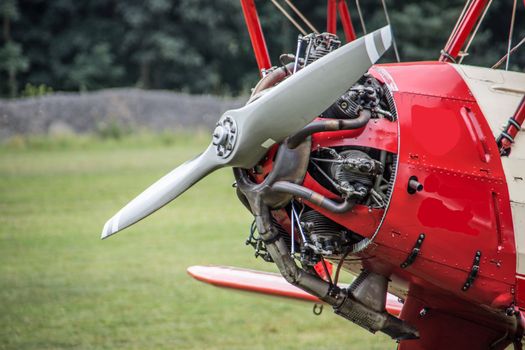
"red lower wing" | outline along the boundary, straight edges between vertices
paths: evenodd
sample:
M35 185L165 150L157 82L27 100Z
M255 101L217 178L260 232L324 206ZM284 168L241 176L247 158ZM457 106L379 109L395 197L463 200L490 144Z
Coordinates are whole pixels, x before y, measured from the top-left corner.
M197 280L217 286L276 296L285 297L314 302L321 302L319 299L290 284L279 274L232 267L218 266L192 266L187 269L188 273ZM389 313L395 316L399 315L403 306L394 295L388 294L387 297L386 308Z

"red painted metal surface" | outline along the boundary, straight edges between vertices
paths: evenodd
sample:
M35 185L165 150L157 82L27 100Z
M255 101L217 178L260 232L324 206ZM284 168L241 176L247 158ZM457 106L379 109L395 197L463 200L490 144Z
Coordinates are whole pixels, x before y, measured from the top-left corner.
M327 0L327 32L337 34L337 12L339 14L345 35L346 41L350 42L356 39L356 35L351 19L349 10L347 5L346 0Z
M468 349L505 349L510 343L510 339L502 339L506 333L490 324L484 324L450 314L444 309L432 309L418 298L410 295L405 301L401 315L402 318L417 328L420 334L420 339L407 341L401 341L398 350L412 350L435 349L459 350ZM453 301L448 305L451 307L457 307ZM498 340L501 340L498 345Z
M345 35L346 41L350 42L356 39L356 35L351 19L349 10L347 4L346 0L339 0L338 3L338 10L341 21Z
M317 298L288 283L281 275L273 273L223 266L192 266L187 269L188 273L197 280L220 287L229 288L264 294L285 297L319 303L322 302ZM396 316L400 314L403 306L394 295L388 294L386 306L388 312Z
M281 275L232 267L210 266L191 266L186 271L193 277L200 281L222 287L242 290L260 293L310 301L317 302L319 299L289 284Z
M312 136L312 152L321 147L328 147L349 146L349 145L375 148L393 153L397 153L397 123L389 121L383 118L381 119L373 119L364 127L359 129L317 133Z
M327 0L327 25L326 29L328 33L336 34L337 30L337 0Z
M319 261L318 263L314 265L314 269L318 275L319 276L324 279L324 280L329 281L331 276L333 275L333 265L332 263L328 261L323 259L323 261ZM326 272L325 269L325 265L326 267Z
M379 76L381 81L385 80L394 88L394 94L401 92L405 94L422 95L442 98L442 100L460 100L469 101L475 104L475 100L465 83L458 75L451 71L452 67L446 64L434 61L427 62L403 63L392 65L376 65L371 69L371 73L375 76ZM427 75L422 77L422 72Z
M443 51L448 54L453 60L457 59L460 51L479 18L483 12L484 9L487 4L488 0L474 0L470 5L465 13L465 14L456 31L452 32L450 37ZM451 62L452 60L445 54L442 53L439 60L443 62Z
M510 302L513 298L510 292L514 283L515 265L514 235L507 187L495 140L483 135L491 135L490 129L477 104L473 101L469 89L452 66L445 64L385 67L400 89L394 95L398 111L400 128L400 146L398 171L390 207L376 242L409 253L420 232L427 234L420 260L427 259L435 263L434 269L417 269L417 262L411 272L437 285L445 286L458 296L496 307L504 307L500 303ZM472 264L474 255L478 249L483 253L478 282L465 294L461 287ZM424 186L424 191L411 195L405 190L410 176L416 176ZM461 113L466 107L471 115L473 126L469 127ZM447 81L450 92L442 91L441 80ZM479 144L481 138L485 139L485 146L480 154ZM472 127L476 130L477 138L472 136Z
M253 0L241 0L241 4L245 20L254 52L255 56L258 66L260 73L263 69L267 69L271 67L271 63L269 55L264 37L255 5Z

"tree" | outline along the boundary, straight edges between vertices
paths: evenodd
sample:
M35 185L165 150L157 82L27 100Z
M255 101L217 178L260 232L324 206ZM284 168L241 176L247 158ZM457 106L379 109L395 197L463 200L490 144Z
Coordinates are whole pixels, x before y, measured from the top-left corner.
M17 83L49 86L56 90L96 89L119 86L136 86L155 89L168 89L193 93L236 94L248 93L259 77L243 17L239 0L95 0L85 1L63 0L0 0L0 13L4 30L0 51L0 75L0 94L16 94ZM386 0L402 60L437 60L466 0ZM512 4L511 0L493 2L464 62L489 67L505 54ZM255 0L272 62L277 65L280 53L294 53L299 32L275 7L270 0ZM295 0L295 4L321 32L326 29L326 1L314 0ZM360 1L368 32L387 24L380 0ZM525 36L525 20L523 4L519 2L514 35L514 44ZM522 48L512 56L511 67L517 69L525 67L525 56ZM356 30L362 33L355 1L347 0ZM390 50L382 62L394 61L395 57ZM340 23L338 35L344 37Z
M108 43L98 43L90 51L78 53L75 57L72 66L70 76L71 81L75 83L80 91L99 89L106 87L108 83L119 79L124 73L123 68L114 64L114 56L110 51L110 47Z
M18 91L17 78L17 73L27 70L29 63L27 59L23 54L21 45L13 41L11 37L11 23L19 19L19 13L17 4L15 0L4 0L0 5L0 15L3 21L3 45L0 49L0 70L6 72L8 77L8 84L9 96L14 97L16 96Z

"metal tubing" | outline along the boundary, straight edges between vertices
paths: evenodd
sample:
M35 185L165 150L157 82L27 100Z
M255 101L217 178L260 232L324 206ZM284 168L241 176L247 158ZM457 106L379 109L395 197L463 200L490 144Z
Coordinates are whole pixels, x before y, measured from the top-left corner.
M419 337L417 330L403 321L387 313L384 309L380 310L371 309L368 305L363 304L361 300L357 300L351 296L347 295L344 291L322 279L316 275L310 274L298 267L294 260L289 253L285 242L282 237L275 239L275 233L273 227L270 230L260 234L262 238L266 241L266 248L284 278L291 284L311 294L316 296L323 301L334 307L334 311L341 316L373 332L380 330L395 339L414 339Z
M363 35L366 35L367 33L365 22L363 17L360 5L359 0L355 0L356 5L358 12L358 13L360 20L363 32Z
M291 136L288 141L288 147L293 148L297 147L308 136L318 132L357 129L362 127L367 124L371 117L371 112L366 109L362 109L359 113L358 117L354 119L327 119L316 121L311 123L295 134Z
M521 126L522 126L525 119L525 95L521 101L515 113L512 118L513 122L508 122L505 133L510 137L504 137L503 133L499 136L497 141L500 146L501 150L504 151L503 154L508 154L510 150L513 141L517 134L521 130Z
M291 73L295 74L297 71L299 64L300 55L303 41L303 37L300 35L298 36L296 52L294 61L293 66L293 72Z
M267 251L278 268L282 276L291 284L315 296L334 307L336 313L372 331L379 330L399 339L406 339L417 336L417 331L402 321L387 314L385 310L372 309L351 295L352 287L348 292L324 280L317 275L299 267L290 253L283 236L272 223L270 209L264 202L263 198L268 189L276 191L273 186L285 188L296 188L298 194L315 197L314 192L289 182L277 181L272 187L268 188L262 184L254 184L243 170L234 168L238 189L245 195L255 219L258 231L266 246ZM378 321L372 324L372 329L366 327L367 323L371 318ZM349 201L342 205L349 205ZM321 204L330 202L321 201ZM341 204L334 204L340 207Z
M296 13L296 15L300 17L301 19L310 29L313 32L317 34L319 33L318 31L313 25L293 4L290 0L285 0L286 4Z
M328 0L327 3L327 32L329 33L336 34L337 30L337 0Z
M278 0L271 0L271 1L278 10L291 22L302 35L307 35L307 33L301 25L296 21L294 19L277 1Z
M514 32L515 16L516 14L517 0L514 0L513 5L513 11L512 13L510 26L508 39L506 64L505 66L505 70L508 71L510 62L510 53L512 45L512 37Z
M491 5L493 0L489 0L487 5L484 10L482 15L472 33L472 34L469 39L464 50L464 54L460 57L459 64L461 64L464 58L468 55L468 51L472 42L476 36L477 33L489 9Z
M392 34L392 40L393 48L395 53L396 59L398 63L401 62L399 52L397 47L396 38L393 32ZM389 26L391 26L391 23L390 18L385 0L382 0L382 4L385 16L386 19ZM392 29L391 29L392 31L394 30Z
M286 244L282 238L278 238L274 243L266 243L266 247L271 256L284 278L291 284L296 286L309 293L318 297L322 300L332 305L338 305L337 298L342 300L342 294L340 291L335 299L331 294L336 294L330 291L334 288L330 284L319 277L308 273L297 266L288 251ZM266 234L261 234L261 238L265 239Z
M298 267L290 253L282 235L278 231L272 223L270 211L268 206L264 205L261 193L253 192L252 191L254 185L242 170L238 169L234 169L235 174L239 188L246 196L250 203L250 207L255 219L258 231L266 246L268 252L284 278L291 284L317 297L328 304L335 306L339 306L345 296L344 292L336 286L330 284L316 275L309 273Z
M245 20L256 59L260 72L271 67L271 63L268 51L255 5L253 0L240 0Z
M257 84L254 88L250 98L249 103L259 93L264 90L269 88L280 82L289 75L294 65L293 63L290 63L285 66L282 66L272 71L263 77Z
M332 212L337 213L344 213L352 209L355 204L355 202L348 200L338 203L329 199L322 195L307 188L303 186L288 182L284 181L276 181L271 187L272 190L279 192L292 194L293 195L304 199L314 204Z
M347 5L346 0L339 0L338 3L338 8L339 14L345 35L346 41L350 42L356 39L356 35L351 19L349 10Z
M458 56L460 51L469 35L483 12L483 10L487 4L488 0L474 0L466 11L464 16L458 26L457 31L453 32L452 33L447 44L444 49L439 59L442 62L454 62Z
M423 190L423 185L420 183L415 179L410 179L409 182L408 186L415 192L419 192Z

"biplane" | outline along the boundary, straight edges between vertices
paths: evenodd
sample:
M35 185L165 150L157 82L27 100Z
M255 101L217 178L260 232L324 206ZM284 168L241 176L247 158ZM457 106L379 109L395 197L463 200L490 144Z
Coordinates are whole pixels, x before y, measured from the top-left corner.
M508 71L510 57L524 41L512 47L510 37L507 53L499 64L505 63L506 69L487 68L464 65L461 61L492 1L468 0L437 61L375 64L392 45L398 54L390 25L357 38L345 0L327 0L327 31L318 32L289 0L284 1L313 31L299 35L295 52L282 54L278 65L271 64L254 1L240 0L261 77L245 106L225 112L218 120L209 146L201 155L181 165L133 199L104 225L102 239L113 235L165 206L214 170L232 166L238 198L255 217L248 242L260 257L276 265L280 275L227 267L193 266L187 271L197 279L214 285L306 300L330 306L343 322L350 321L374 333L380 331L398 341L398 349L503 349L511 345L521 350L525 321L525 135L520 135L525 117L525 73ZM341 284L339 278L342 269L357 276L349 286ZM338 14L345 34L346 45L336 34ZM511 34L517 5L514 0ZM280 4L279 9L293 19Z

